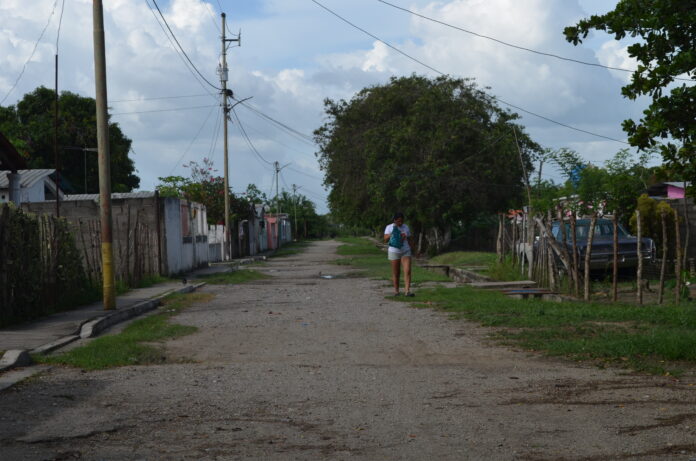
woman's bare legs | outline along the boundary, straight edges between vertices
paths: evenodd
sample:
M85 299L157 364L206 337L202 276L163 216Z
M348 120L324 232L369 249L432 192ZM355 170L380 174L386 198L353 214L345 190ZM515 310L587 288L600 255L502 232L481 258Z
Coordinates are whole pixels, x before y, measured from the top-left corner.
M394 294L397 295L399 294L400 274L401 264L401 260L390 260L392 271L392 278L394 290Z
M406 256L401 258L401 264L403 267L404 275L405 291L407 294L410 293L411 275L411 256Z

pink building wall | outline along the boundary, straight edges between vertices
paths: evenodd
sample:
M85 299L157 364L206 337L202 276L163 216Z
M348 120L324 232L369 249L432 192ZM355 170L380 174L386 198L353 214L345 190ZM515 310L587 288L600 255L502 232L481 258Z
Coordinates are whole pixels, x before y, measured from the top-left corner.
M685 192L683 188L670 185L668 185L667 188L667 197L673 199L683 199L685 195Z

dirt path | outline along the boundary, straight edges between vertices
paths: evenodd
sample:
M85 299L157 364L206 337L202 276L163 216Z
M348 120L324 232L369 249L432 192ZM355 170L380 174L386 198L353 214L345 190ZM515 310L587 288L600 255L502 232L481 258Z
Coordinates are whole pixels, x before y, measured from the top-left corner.
M484 338L489 331L430 310L408 308L407 304L383 299L391 291L385 283L350 276L350 269L332 264L336 242L317 242L301 255L273 260L261 269L274 278L242 285L204 288L217 295L211 303L192 307L177 317L177 322L199 326L199 333L168 343L167 351L172 360L188 359L192 362L148 367L129 367L99 372L54 368L51 372L0 395L0 458L11 460L75 459L102 460L460 460L464 459L535 460L696 459L696 385L660 377L632 376L616 370L600 370L493 345ZM319 275L338 276L327 280Z

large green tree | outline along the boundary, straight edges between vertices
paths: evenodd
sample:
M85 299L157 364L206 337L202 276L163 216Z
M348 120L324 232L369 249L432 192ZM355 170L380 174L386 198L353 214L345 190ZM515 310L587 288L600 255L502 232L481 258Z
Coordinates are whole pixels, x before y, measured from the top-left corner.
M61 173L63 186L70 192L79 193L97 193L99 187L97 153L79 150L83 148L93 148L97 147L96 122L96 103L93 98L85 97L67 91L61 93L58 102L59 113L58 126L58 141ZM27 159L30 168L55 168L54 145L54 123L55 91L44 87L40 87L27 94L15 105L0 108L0 129ZM141 180L136 176L134 163L129 155L132 141L123 133L117 123L109 123L112 191L117 192L128 192L138 187Z
M325 176L325 184L331 187L328 199L333 216L349 225L376 228L388 221L395 210L402 210L417 232L429 229L445 231L454 224L473 219L480 215L505 209L521 199L523 188L523 173L520 158L530 170L529 156L542 150L514 122L516 115L500 109L493 99L468 80L440 77L433 79L414 75L409 77L394 78L387 84L364 88L349 101L324 101L328 122L314 132L320 151L318 157ZM519 140L519 152L514 132Z
M627 132L631 144L642 149L658 147L668 167L678 170L690 181L696 181L696 66L696 2L692 0L620 0L613 11L581 20L574 26L565 28L564 33L567 40L577 46L593 28L613 35L618 40L630 36L638 39L628 47L628 54L637 60L639 64L629 84L623 87L622 92L624 96L633 100L646 94L653 100L638 122L629 119L623 122L623 129ZM685 78L691 81L676 80Z

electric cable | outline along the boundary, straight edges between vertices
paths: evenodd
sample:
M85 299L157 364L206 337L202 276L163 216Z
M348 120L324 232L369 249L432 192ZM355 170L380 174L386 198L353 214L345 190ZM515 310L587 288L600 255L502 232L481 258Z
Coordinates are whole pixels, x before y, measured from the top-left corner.
M198 76L195 72L190 66L186 60L178 49L170 36L162 25L154 10L150 5L150 0L146 0L147 5L149 10L152 14L163 33L170 43L170 44L175 52L189 72L191 73L196 81L211 97L216 98L216 96L209 92L206 86L200 80Z
M148 113L165 112L184 110L190 110L204 108L216 107L218 105L203 105L199 106L195 106L164 109L150 110L129 112L113 113L109 115L115 116L122 115L128 115Z
M243 106L252 111L264 119L277 125L283 129L290 134L293 135L303 141L310 143L311 145L315 144L312 137L301 132L291 127L284 123L277 120L244 101L241 101L233 97L232 99L238 102Z
M324 179L317 176L312 175L291 167L288 167L288 169L295 172L306 176L313 179L322 180Z
M197 68L186 53L167 22L163 14L158 5L156 0L152 0L159 14L170 33L172 37L185 57L192 67L205 82L217 91L221 91L221 89L215 85L211 83L207 79Z
M211 139L211 145L208 151L208 158L212 158L219 136L220 128L222 124L222 120L220 116L216 118L216 123L213 131L213 135Z
M631 73L636 72L636 70L603 65L599 63L595 63L579 60L558 55L552 53L544 52L506 42L496 38L471 31L418 13L408 9L383 0L376 0L379 2L405 12L429 21L482 38L490 40L506 46L525 51L544 56L584 65ZM690 81L694 81L691 79L674 77L675 80Z
M252 151L260 159L264 162L269 165L273 165L273 163L266 160L258 151L247 134L241 121L239 117L234 108L232 108L232 113L240 128L240 132L242 133L243 137Z
M23 76L25 72L27 65L33 57L48 27L55 12L57 6L58 0L55 0L50 14L46 23L33 47L31 54L25 62L20 73L12 86L0 102L1 106L9 96L14 90Z
M204 94L185 95L177 96L167 96L146 98L132 99L113 100L109 100L109 103L134 102L147 101L153 100L176 99L189 98L205 96L210 96L210 93L206 93Z
M169 174L171 176L176 168L177 168L183 159L195 142L205 126L211 115L214 111L214 105L212 107L199 129L191 141L188 146L181 155L171 170Z
M57 31L56 38L56 55L58 55L59 41L62 23L62 20L64 12L65 0L62 1L62 2Z
M516 105L510 103L494 95L480 91L491 98L501 103L533 116L557 125L593 136L609 140L623 144L630 145L630 143L607 136L581 129L552 119L533 112ZM348 24L375 39L404 56L435 72L439 75L445 76L445 73L411 56L403 51L371 33L357 26L320 3L316 0L311 1Z
M302 151L288 144L282 142L276 139L269 137L261 130L257 128L252 125L247 123L245 127L263 136L265 136L271 141L277 144L286 148L294 151L300 154L306 155L314 157L314 154L310 154L306 151Z

